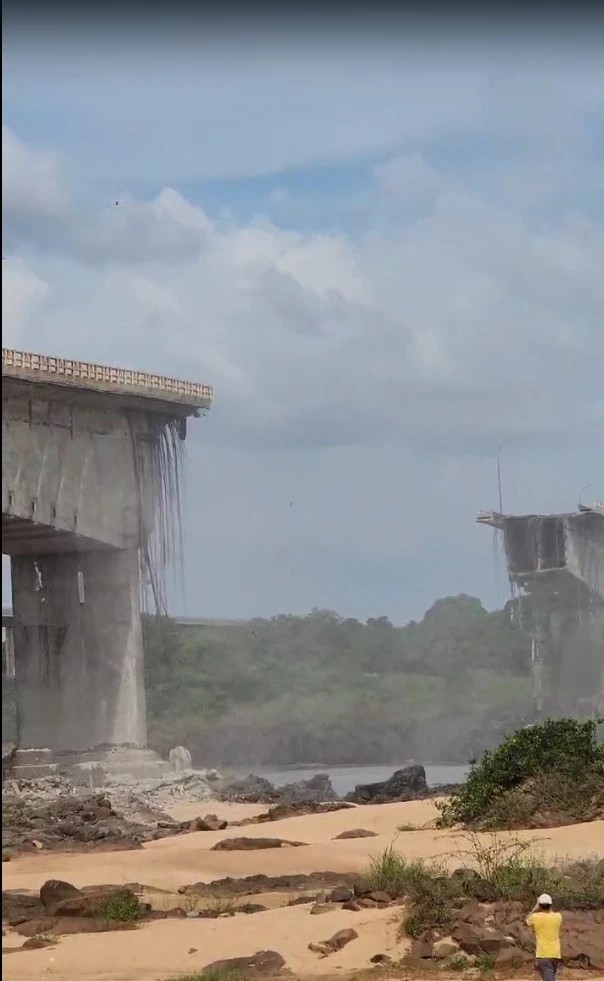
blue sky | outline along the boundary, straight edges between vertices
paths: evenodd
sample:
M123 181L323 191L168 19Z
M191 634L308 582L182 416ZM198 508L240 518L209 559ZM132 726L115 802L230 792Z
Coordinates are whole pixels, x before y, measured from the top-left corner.
M173 597L178 612L219 616L264 615L321 606L362 617L385 614L400 622L420 615L438 595L467 591L492 605L498 598L491 533L474 525L475 512L496 503L495 456L501 442L506 507L519 511L573 509L584 484L604 498L604 211L604 58L589 36L565 39L510 31L465 38L406 33L271 39L208 32L136 43L127 30L112 37L47 34L43 38L8 30L4 36L3 231L3 320L6 345L190 376L215 385L216 403L209 417L190 426L186 519L186 593Z

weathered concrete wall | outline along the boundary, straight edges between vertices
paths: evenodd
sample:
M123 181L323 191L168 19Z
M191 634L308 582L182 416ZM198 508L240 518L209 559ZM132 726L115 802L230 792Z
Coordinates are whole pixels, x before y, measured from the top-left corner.
M592 592L604 600L604 519L599 515L583 514L565 518L564 524L565 530L566 564L569 572L578 579L585 583ZM603 661L604 659L604 644L603 646Z
M19 744L23 747L47 746L57 750L81 750L104 744L132 743L144 747L146 739L143 657L137 551L111 551L14 558L12 564L16 682L19 725Z
M163 572L178 551L180 454L188 417L210 407L212 392L208 386L139 372L3 349L2 480L3 553L11 555L15 673L21 747L46 746L56 750L83 750L103 744L146 743L139 567L141 561L159 606L165 602Z
M143 413L127 415L125 411L105 411L101 409L31 398L17 392L3 399L2 435L2 515L36 523L104 545L122 548L136 547L139 539L139 516L131 424L135 430L139 443L146 430ZM153 513L153 500L144 502L143 511L147 525L151 528ZM149 487L148 482L142 481L141 487Z
M555 714L574 715L579 703L587 704L591 699L599 700L604 693L604 606L588 610L574 609L563 611L553 611L550 615L549 646L549 660L550 688L549 707Z
M600 513L586 511L571 515L554 515L500 516L498 527L503 527L506 556L511 579L529 596L532 609L532 636L539 652L535 665L537 689L543 682L545 712L557 715L575 715L580 704L586 711L591 702L596 707L604 698L604 519Z

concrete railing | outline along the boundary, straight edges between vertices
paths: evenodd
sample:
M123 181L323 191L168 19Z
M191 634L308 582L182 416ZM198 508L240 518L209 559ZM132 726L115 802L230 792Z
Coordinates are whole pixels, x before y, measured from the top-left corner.
M37 375L50 383L71 385L78 387L122 391L135 391L140 394L158 398L168 401L172 400L193 405L209 407L213 397L212 387L204 384L176 379L166 376L37 354L2 348L2 373L6 375L31 378Z

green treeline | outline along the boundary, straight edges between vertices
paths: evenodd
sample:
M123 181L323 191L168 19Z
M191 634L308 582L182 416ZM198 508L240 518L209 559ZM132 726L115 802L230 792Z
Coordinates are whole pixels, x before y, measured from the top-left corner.
M478 599L464 595L437 600L421 621L395 628L385 616L362 622L319 609L305 616L280 616L220 627L179 628L169 620L145 619L146 676L150 741L163 754L178 742L189 746L197 765L281 765L300 762L397 764L409 758L447 762L464 762L499 742L504 734L530 718L530 642L511 621L511 603L501 611L487 612Z

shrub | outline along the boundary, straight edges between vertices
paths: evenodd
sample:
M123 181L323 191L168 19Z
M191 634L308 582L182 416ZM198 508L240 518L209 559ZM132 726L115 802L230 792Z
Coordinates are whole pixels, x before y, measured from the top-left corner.
M485 887L491 901L518 901L529 909L538 894L545 892L553 894L557 906L566 909L600 909L604 907L604 861L596 857L573 862L563 861L550 867L528 851L534 843L515 839L502 839L494 833L485 841L484 836L469 831L461 836L468 845L456 853L468 859L477 876L448 876L438 863L408 862L391 847L375 860L375 866L381 871L380 886L393 893L393 883L398 885L398 894L409 900L401 927L407 935L416 938L428 929L447 929L454 924L457 910L470 898L485 899Z
M179 975L169 980L171 981L244 981L240 973L227 968L207 968L198 972L190 973L183 975Z
M476 962L476 966L478 969L480 975L490 974L494 969L496 960L494 954L483 952L478 955Z
M123 890L117 890L102 897L97 905L96 910L97 916L102 919L119 922L133 922L141 918L141 910L138 898L129 890L125 889Z
M460 824L470 825L493 821L494 817L505 823L506 802L501 798L533 777L538 781L537 790L559 785L563 800L577 807L585 800L586 792L577 794L577 785L590 780L600 787L604 776L604 749L597 741L597 730L600 720L577 721L572 719L551 720L516 731L495 750L484 754L480 762L473 764L466 782L448 801L438 803L440 828ZM518 797L507 797L507 809L511 808L513 819L527 820L531 806L536 810L539 797L533 786L533 801L523 804ZM528 810L522 814L522 805Z
M388 891L393 897L403 897L419 891L436 877L444 875L444 867L436 862L428 862L420 858L409 860L395 850L394 845L390 845L383 852L372 858L369 870L364 880L371 889Z

